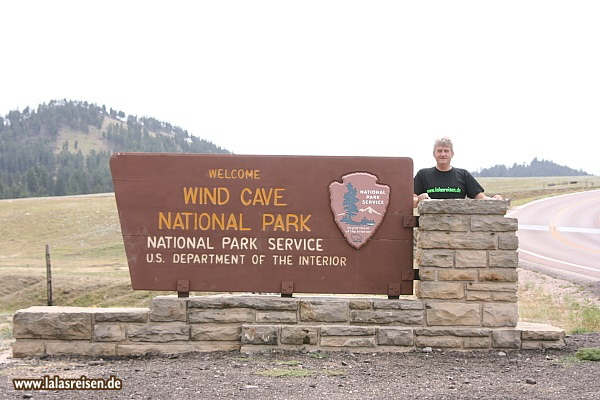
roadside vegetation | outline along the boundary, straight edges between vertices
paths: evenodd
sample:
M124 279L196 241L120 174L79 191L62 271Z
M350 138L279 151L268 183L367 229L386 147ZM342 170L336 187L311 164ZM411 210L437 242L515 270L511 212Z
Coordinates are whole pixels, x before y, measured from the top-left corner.
M10 337L10 319L16 310L36 305L47 305L46 264L46 245L49 245L52 276L52 291L53 305L93 307L147 307L151 298L166 292L135 291L131 289L129 274L114 195L110 193L90 196L73 196L8 200L0 200L0 308L0 340ZM600 310L598 303L587 299L583 290L575 285L568 291L557 291L555 287L544 285L538 279L521 283L519 296L521 320L546 323L563 328L568 333L600 331ZM546 197L600 187L600 177L578 177L538 178L479 178L489 195L498 193L511 200L511 206Z
M567 334L577 334L593 332L600 332L600 299L591 295L585 291L585 287L533 271L521 270L519 277L519 316L521 321L550 324L564 329Z

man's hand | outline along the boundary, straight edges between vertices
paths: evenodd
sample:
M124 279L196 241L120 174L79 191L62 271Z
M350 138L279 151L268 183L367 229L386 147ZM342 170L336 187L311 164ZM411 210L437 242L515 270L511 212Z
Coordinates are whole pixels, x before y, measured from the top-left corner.
M418 205L420 201L430 199L429 195L427 193L423 193L418 195L414 194L413 199L413 208L416 208Z

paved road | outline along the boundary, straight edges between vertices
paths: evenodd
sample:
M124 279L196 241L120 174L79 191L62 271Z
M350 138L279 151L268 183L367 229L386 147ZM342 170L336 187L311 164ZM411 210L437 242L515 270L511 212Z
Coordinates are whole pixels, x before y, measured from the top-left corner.
M518 218L519 230L517 234L519 238L519 256L521 261L532 262L556 269L573 272L600 281L600 190L594 190L555 197L533 202L509 212L508 216Z

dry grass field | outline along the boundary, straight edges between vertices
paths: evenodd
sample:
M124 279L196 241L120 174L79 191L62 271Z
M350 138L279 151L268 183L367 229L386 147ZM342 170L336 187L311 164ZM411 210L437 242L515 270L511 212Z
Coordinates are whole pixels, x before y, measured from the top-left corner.
M477 178L484 188L487 195L501 194L506 199L511 199L511 206L518 206L537 199L586 190L600 189L600 177L596 176L580 176L576 177L537 177L515 178Z

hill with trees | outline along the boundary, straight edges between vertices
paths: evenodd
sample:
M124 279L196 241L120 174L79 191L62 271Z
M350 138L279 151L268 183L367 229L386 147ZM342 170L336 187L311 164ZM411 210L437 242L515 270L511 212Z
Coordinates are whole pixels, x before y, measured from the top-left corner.
M479 177L538 177L561 176L589 176L591 175L581 170L576 170L565 166L559 165L551 161L543 160L538 160L537 157L532 160L530 164L514 164L511 168L504 165L498 165L488 168L482 169L477 172L473 172L473 175Z
M109 157L116 152L220 153L231 153L210 142L191 135L180 127L148 117L127 116L124 112L86 102L61 100L40 105L37 109L26 108L22 111L14 110L0 118L0 198L13 198L100 193L113 191L112 182L109 166Z

